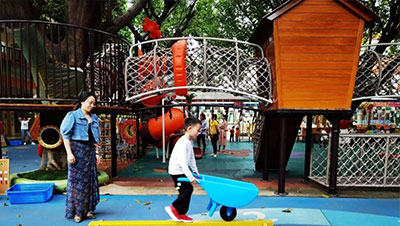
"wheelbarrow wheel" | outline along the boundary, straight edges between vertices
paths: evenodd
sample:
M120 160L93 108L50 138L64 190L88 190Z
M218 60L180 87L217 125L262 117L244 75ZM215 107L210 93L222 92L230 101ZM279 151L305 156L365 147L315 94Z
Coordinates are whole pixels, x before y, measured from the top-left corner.
M220 215L223 220L227 221L231 221L236 217L237 213L237 212L236 208L229 208L231 211L230 215L228 217L228 207L224 206L222 206L220 210Z

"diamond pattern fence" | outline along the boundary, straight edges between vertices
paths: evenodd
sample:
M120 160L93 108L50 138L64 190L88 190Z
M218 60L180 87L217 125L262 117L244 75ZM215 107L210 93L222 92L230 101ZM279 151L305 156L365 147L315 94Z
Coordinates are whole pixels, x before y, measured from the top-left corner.
M383 53L377 53L372 49L378 45L367 45L362 47L359 62L353 98L360 98L374 96L400 96L400 43L392 43L390 44L382 44L390 47Z
M338 173L337 171L337 186L370 187L400 187L400 135L340 135L339 140ZM329 186L329 170L330 142L329 135L325 136L318 136L314 143L312 153L310 176L311 179L325 186Z
M253 156L254 162L256 162L260 151L262 140L265 120L266 116L259 113L255 121L255 127L253 135Z
M254 48L262 49L259 46L245 42L241 42L234 40L202 38L172 38L170 39L160 39L140 44L147 52L140 56L132 52L139 46L137 45L132 47L130 56L126 59L126 70L125 81L127 100L136 102L157 95L162 95L175 89L173 70L173 55L170 46L176 41L180 39L187 39L188 42L186 52L186 74L187 86L181 88L187 88L191 91L221 91L247 97L247 98L263 102L266 104L271 103L271 80L270 65L264 56L258 57L254 56Z

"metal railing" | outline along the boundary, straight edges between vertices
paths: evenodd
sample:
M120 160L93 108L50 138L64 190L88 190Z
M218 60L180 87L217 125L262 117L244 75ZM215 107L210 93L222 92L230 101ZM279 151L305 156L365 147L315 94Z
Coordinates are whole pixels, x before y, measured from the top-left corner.
M117 36L98 30L64 24L41 21L3 20L0 24L1 41L0 46L0 101L4 103L37 103L41 104L52 103L72 103L76 101L78 95L81 90L90 90L98 96L98 102L110 106L119 105L124 102L125 97L123 80L124 72L124 64L130 44Z
M348 135L340 135L339 140L337 180L337 186L368 187L400 187L400 135L382 134L371 135L355 134ZM312 152L309 178L325 186L329 186L330 139L328 135L316 137Z
M188 89L192 91L218 91L230 93L266 103L272 103L271 96L271 79L270 66L266 58L254 56L254 47L263 54L262 48L257 45L241 41L225 39L197 37L179 37L153 40L133 45L130 52L130 56L126 60L126 74L125 78L127 101L138 102L163 93L170 92L177 89ZM170 47L174 42L179 40L187 40L186 59L186 86L174 86L173 63L173 55ZM139 47L143 47L144 54L141 56L135 56L134 51Z
M381 43L383 44L362 45L360 56L359 63L355 85L353 100L357 100L370 99L377 96L384 97L395 97L400 98L400 43ZM373 50L377 45L382 46L388 46L387 50L384 53L380 54Z

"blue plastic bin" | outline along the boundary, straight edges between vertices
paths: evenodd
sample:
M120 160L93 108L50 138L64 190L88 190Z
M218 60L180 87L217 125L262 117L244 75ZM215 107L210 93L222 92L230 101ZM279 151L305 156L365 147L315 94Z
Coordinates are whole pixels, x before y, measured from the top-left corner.
M52 197L53 193L53 191L54 183L34 183L30 184L16 184L9 188L6 192L9 198L10 203L12 204L35 203L39 203L46 202Z
M11 146L17 146L22 145L22 140L10 140L9 143Z

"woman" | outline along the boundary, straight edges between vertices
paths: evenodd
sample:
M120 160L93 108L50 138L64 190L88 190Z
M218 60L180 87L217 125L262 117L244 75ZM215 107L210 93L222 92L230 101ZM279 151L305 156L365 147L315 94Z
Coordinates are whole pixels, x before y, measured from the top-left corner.
M205 153L206 147L206 136L208 129L208 124L206 120L206 117L204 113L203 113L200 115L201 125L200 133L197 138L197 143L198 147L202 147L200 145L201 142L203 145L203 154Z
M65 117L62 122L60 129L67 155L68 165L68 175L66 207L66 212L65 217L69 219L73 217L75 222L80 223L84 218L95 219L93 213L99 201L99 193L97 175L97 167L96 163L100 160L96 156L95 146L99 141L100 131L99 124L99 120L96 115L91 113L96 104L96 98L89 92L83 91L79 96L79 102L73 111L69 112Z
M222 150L225 150L225 147L227 143L227 135L228 125L226 119L224 115L222 115L222 121L220 125L219 141L219 150L221 150L221 146L222 146Z
M217 155L217 151L218 133L218 128L217 115L215 114L212 115L212 120L210 124L210 129L209 133L211 137L211 140L213 148L213 157L216 157Z

